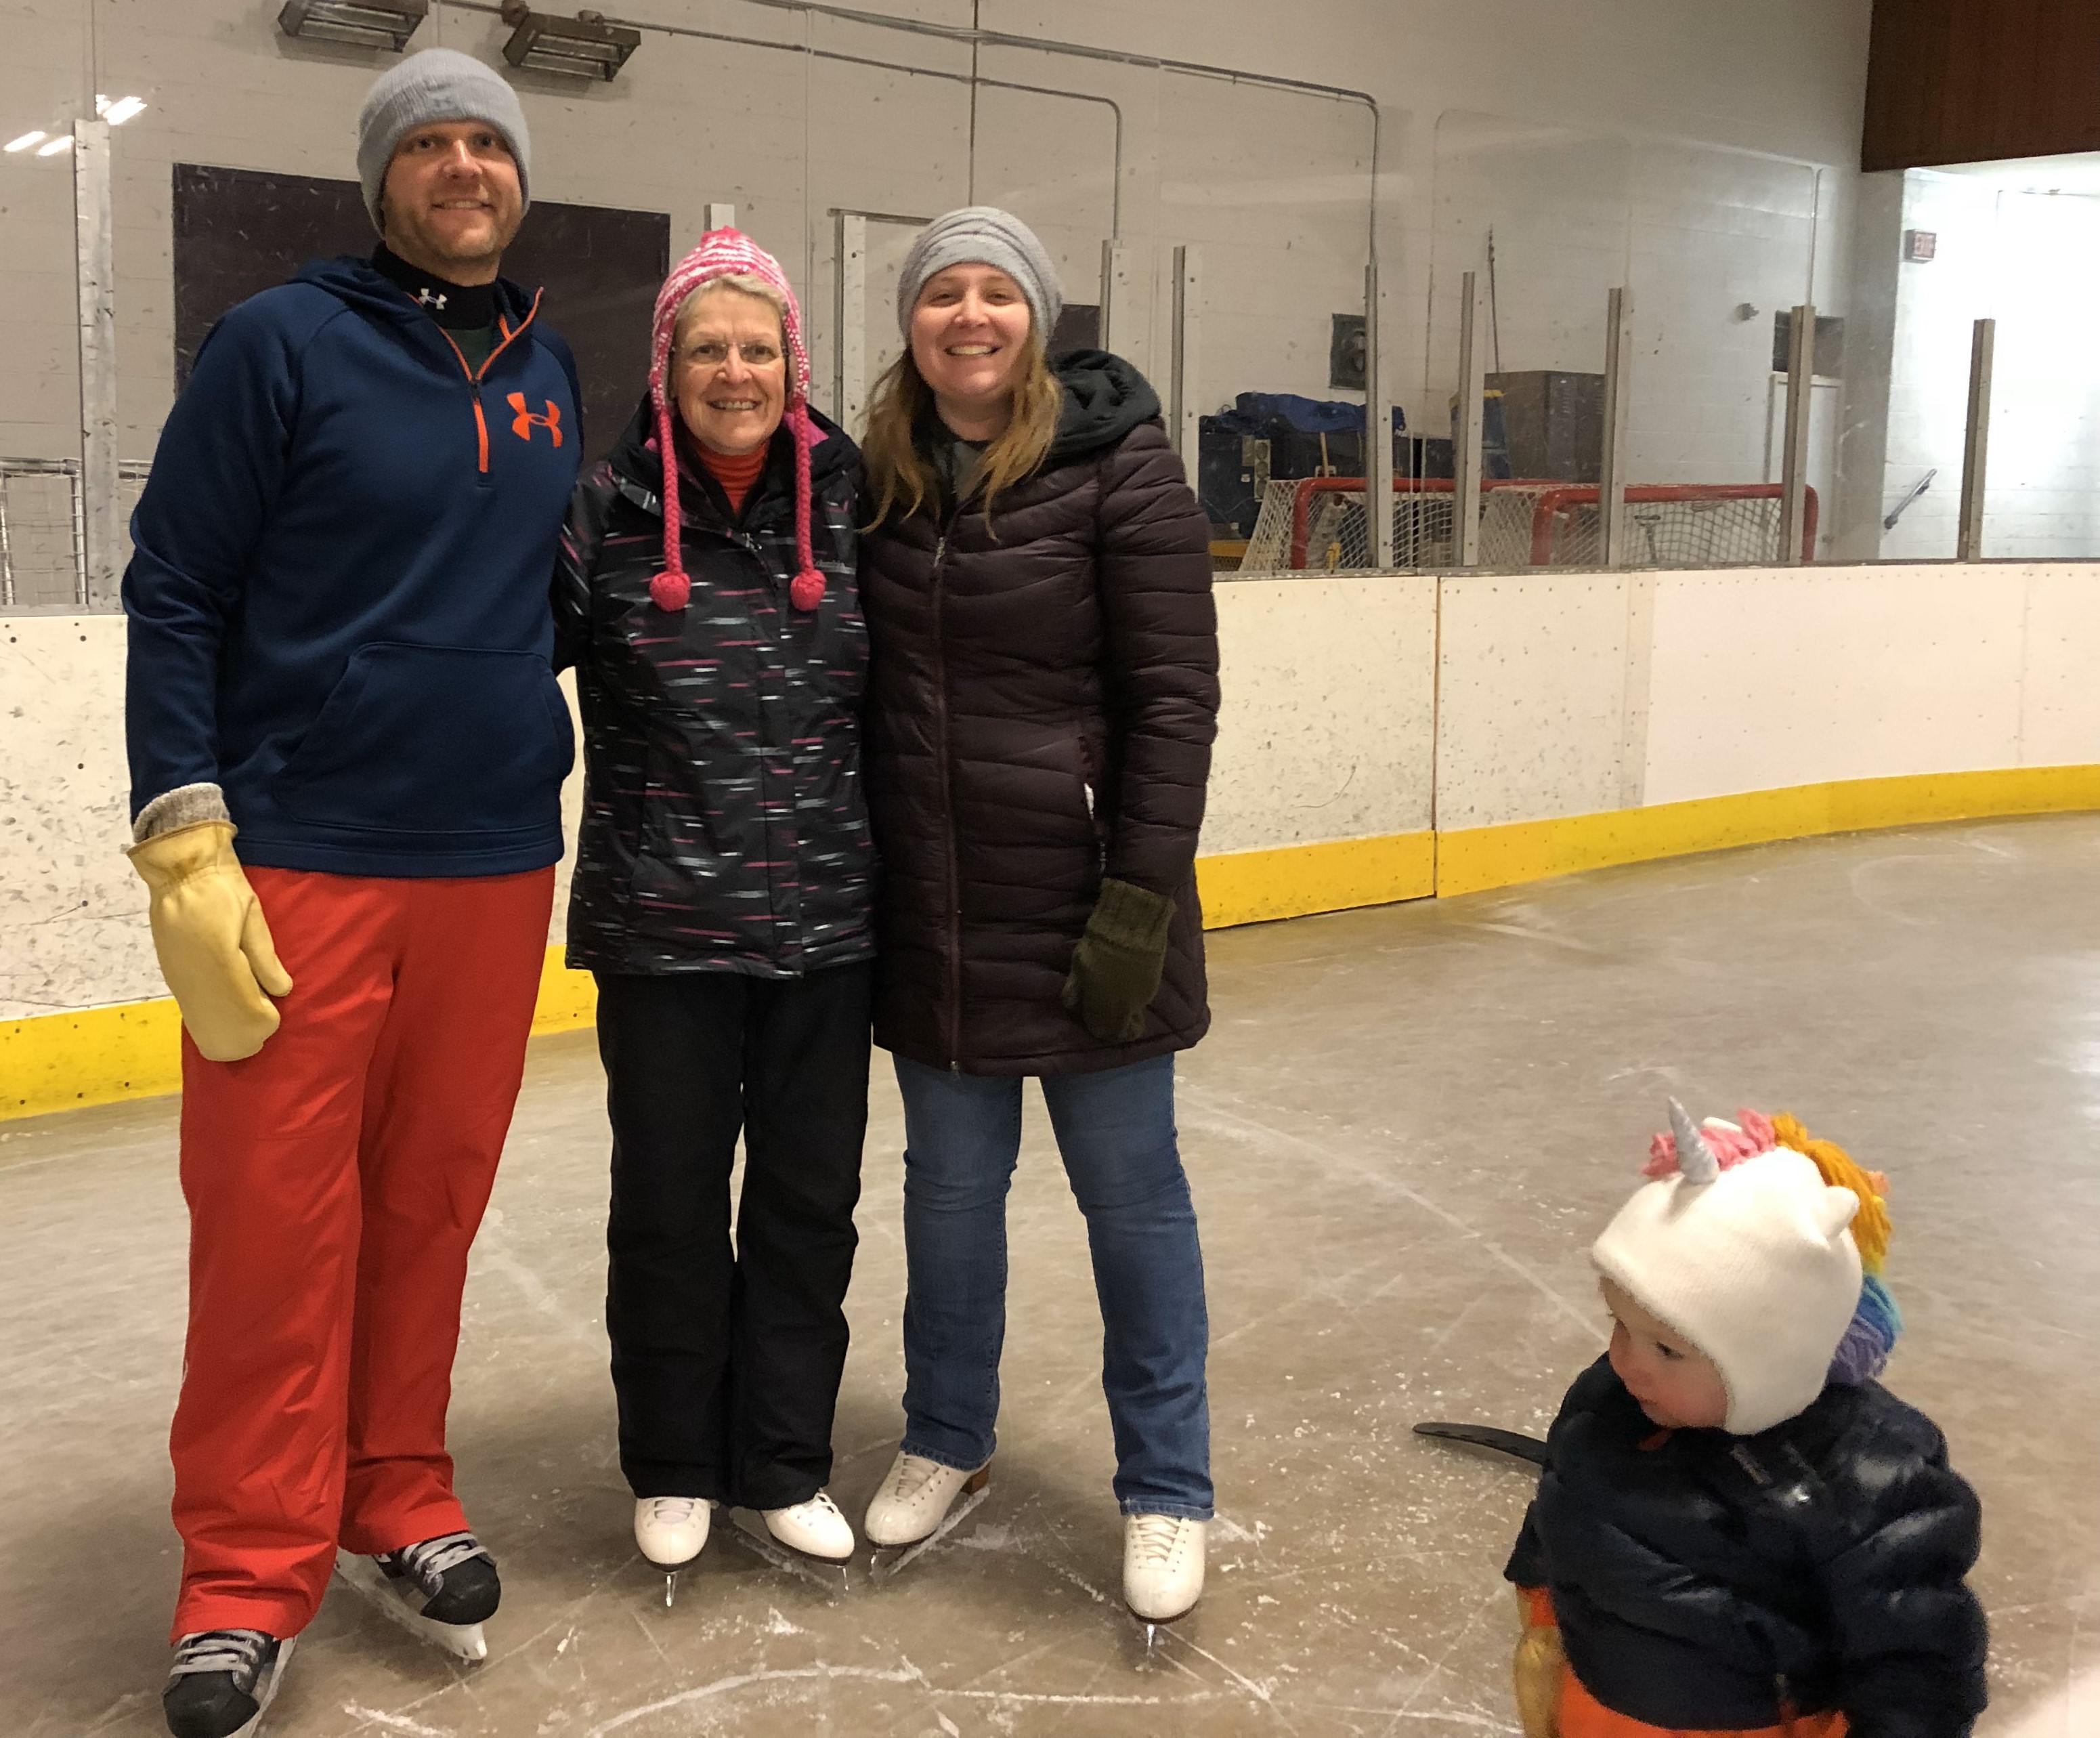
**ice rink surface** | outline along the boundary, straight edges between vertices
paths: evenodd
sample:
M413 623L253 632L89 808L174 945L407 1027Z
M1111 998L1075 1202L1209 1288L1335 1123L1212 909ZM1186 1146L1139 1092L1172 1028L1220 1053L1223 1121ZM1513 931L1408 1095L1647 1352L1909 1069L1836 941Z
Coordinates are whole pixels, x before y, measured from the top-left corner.
M1515 1617L1500 1572L1532 1484L1524 1467L1413 1438L1418 1418L1476 1418L1542 1433L1567 1383L1604 1343L1586 1245L1630 1189L1671 1092L1700 1114L1787 1109L1890 1176L1897 1232L1889 1275L1910 1323L1889 1384L1937 1418L1985 1503L1985 1555L1976 1580L1995 1626L1992 1738L2081 1738L2100 1722L2100 817L2076 816L1812 841L1628 869L1470 898L1229 931L1211 937L1215 1031L1182 1065L1179 1117L1208 1265L1217 1521L1206 1601L1153 1651L1118 1599L1120 1541L1084 1237L1035 1096L1011 1214L1012 1273L1001 1442L988 1498L951 1536L894 1577L871 1579L865 1548L843 1581L772 1564L723 1525L667 1611L661 1577L636 1555L616 1466L602 1320L607 1132L590 1034L537 1043L502 1174L476 1254L452 1419L461 1491L505 1580L487 1663L464 1667L423 1648L338 1585L302 1642L267 1730L319 1738L656 1738L711 1734L977 1738L977 1735L1455 1735L1515 1731L1506 1668ZM168 1099L0 1127L0 1687L17 1738L155 1735L176 1569L165 1448L183 1329L184 1215L175 1180L175 1101ZM900 1434L901 1116L879 1056L833 1492L856 1521Z

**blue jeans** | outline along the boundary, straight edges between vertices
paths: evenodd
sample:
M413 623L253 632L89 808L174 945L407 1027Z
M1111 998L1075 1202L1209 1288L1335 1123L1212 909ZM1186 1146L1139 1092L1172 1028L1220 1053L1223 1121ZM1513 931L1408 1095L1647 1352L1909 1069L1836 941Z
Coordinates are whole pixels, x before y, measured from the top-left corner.
M1213 1515L1206 1378L1208 1326L1198 1228L1173 1123L1173 1058L1170 1056L1102 1072L1043 1077L1040 1081L1071 1189L1085 1217L1103 1328L1103 1381L1118 1464L1113 1486L1123 1511L1208 1520ZM956 1469L977 1469L993 1457L1008 1274L1005 1205L1021 1144L1023 1079L953 1074L895 1057L907 1125L904 1221L909 1280L903 1332L907 1369L905 1451Z

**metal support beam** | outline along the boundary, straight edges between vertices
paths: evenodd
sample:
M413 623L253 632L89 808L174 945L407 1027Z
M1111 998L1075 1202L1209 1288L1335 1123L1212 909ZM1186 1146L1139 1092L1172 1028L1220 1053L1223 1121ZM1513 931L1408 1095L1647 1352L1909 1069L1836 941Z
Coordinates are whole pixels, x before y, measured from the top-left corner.
M1974 321L1962 482L1957 536L1957 560L1974 562L1984 559L1984 527L1989 434L1993 386L1996 320L1986 318Z
M1816 315L1813 304L1798 306L1792 311L1782 474L1783 532L1779 558L1781 565L1798 565L1813 557L1804 548L1807 535L1807 474L1811 412Z
M1193 487L1196 479L1199 450L1198 422L1201 413L1198 377L1201 285L1201 265L1198 249L1178 245L1173 250L1173 276L1170 434Z
M1599 494L1600 555L1605 567L1621 569L1626 563L1626 463L1630 399L1631 335L1630 292L1622 287L1608 291L1606 346L1604 419Z
M840 212L836 214L833 341L834 365L833 416L840 426L857 434L861 430L867 397L867 217L858 213Z
M1379 267L1374 259L1366 265L1365 278L1365 366L1366 426L1364 447L1370 564L1376 570L1388 570L1394 566L1392 411L1384 388L1381 364Z
M704 208L704 232L708 232L735 227L735 205L730 203L708 203Z
M1480 309L1477 274L1468 271L1462 278L1458 373L1458 421L1455 434L1454 513L1454 562L1461 569L1478 566L1480 557L1485 379L1485 356L1478 340Z
M1099 341L1101 349L1115 352L1123 339L1121 326L1133 316L1135 311L1125 306L1127 262L1125 247L1112 238L1102 242L1099 301L1100 307Z
M74 122L73 161L74 183L82 443L81 503L82 576L77 602L83 610L112 610L118 607L122 534L117 439L117 386L115 342L110 128L105 121L82 119Z

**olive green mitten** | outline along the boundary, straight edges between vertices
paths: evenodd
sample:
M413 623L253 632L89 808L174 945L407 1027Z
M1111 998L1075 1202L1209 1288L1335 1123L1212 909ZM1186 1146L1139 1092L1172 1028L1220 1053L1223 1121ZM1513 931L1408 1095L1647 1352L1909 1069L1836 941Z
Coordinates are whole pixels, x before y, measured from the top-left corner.
M1105 878L1074 956L1062 994L1063 1005L1076 1015L1091 1035L1105 1043L1129 1043L1143 1035L1146 1011L1159 989L1167 949L1169 926L1176 909L1173 900L1125 881Z

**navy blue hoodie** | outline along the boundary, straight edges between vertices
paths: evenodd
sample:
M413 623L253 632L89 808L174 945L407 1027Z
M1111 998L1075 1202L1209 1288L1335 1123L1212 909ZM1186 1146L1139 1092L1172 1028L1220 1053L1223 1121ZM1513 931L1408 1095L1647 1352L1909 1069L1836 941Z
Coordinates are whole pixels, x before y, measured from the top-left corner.
M568 712L552 675L549 577L582 444L573 360L516 285L498 283L499 342L476 377L447 334L399 288L364 261L345 258L309 264L290 282L242 302L215 326L167 420L132 527L135 552L122 586L129 624L126 720L134 814L165 792L195 782L218 783L240 832L236 852L247 863L367 876L495 876L545 867L562 855L559 787L574 757Z

